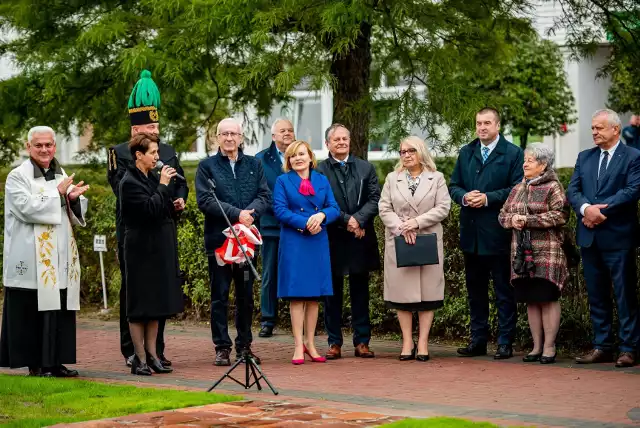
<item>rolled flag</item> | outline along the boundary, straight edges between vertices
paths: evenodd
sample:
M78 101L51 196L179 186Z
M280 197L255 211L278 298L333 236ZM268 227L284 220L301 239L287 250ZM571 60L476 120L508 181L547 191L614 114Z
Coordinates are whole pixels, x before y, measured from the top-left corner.
M226 228L223 233L227 238L221 247L215 250L215 256L219 266L224 266L225 264L244 263L246 260L244 255L230 228ZM258 229L255 225L248 227L240 223L232 225L236 232L244 250L249 258L253 258L255 254L255 245L262 245L263 241Z

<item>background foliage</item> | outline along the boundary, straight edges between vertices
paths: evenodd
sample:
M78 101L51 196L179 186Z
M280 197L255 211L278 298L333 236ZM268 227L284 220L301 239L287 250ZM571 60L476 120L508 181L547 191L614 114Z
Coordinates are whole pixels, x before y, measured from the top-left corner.
M86 228L77 228L76 233L81 253L82 275L82 297L85 307L93 305L97 308L102 298L99 259L92 246L94 234L107 234L109 252L105 254L105 265L110 307L117 305L120 277L115 250L116 246L114 225L115 199L106 181L105 167L97 166L67 167L67 171L75 171L77 177L91 183L90 206ZM459 249L459 208L454 205L450 214L444 222L445 262L445 306L437 312L432 330L433 336L462 342L468 335L469 315L466 294L462 253ZM197 208L194 197L190 197L179 227L179 254L181 267L186 273L187 281L184 287L186 310L181 316L204 321L208 321L210 299L207 263L203 241L203 216ZM574 271L563 293L562 302L562 323L559 338L559 344L572 347L586 345L590 340L590 321L584 281L578 271ZM370 306L371 320L376 333L400 333L395 313L385 308L383 300L383 278L380 272L373 274L370 286L371 301ZM520 316L518 322L518 342L527 345L530 340L525 307L520 305ZM439 158L437 162L439 170L449 177L455 162L454 158ZM375 162L381 182L393 168L393 161ZM285 326L289 325L288 306L280 303L280 325ZM259 284L254 287L255 312L254 321L259 321ZM186 164L185 169L186 178L192 183L195 172L195 164ZM561 169L558 173L565 187L569 180L572 169ZM376 219L381 256L383 253L383 229L380 220ZM350 318L349 300L345 299L346 309L344 315L344 324L348 327ZM497 325L496 310L491 306L491 324L494 334ZM571 225L575 226L575 217L571 216Z

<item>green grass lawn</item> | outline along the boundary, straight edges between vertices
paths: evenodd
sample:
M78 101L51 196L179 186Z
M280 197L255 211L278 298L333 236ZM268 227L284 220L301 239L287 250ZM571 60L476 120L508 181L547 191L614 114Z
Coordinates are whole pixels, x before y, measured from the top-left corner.
M490 423L482 422L473 422L461 419L452 418L438 417L439 418L417 419L408 419L384 425L383 426L387 428L497 428L498 426Z
M181 391L166 389L140 388L132 386L113 385L81 380L55 379L0 374L0 427L39 427L62 423L83 421L127 415L239 400L242 397L228 396L213 393Z

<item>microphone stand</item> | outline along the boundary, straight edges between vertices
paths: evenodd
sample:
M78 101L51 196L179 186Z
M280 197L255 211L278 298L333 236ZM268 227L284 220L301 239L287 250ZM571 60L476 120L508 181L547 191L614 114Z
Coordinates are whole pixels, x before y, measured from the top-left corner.
M269 381L256 362L254 358L247 349L243 349L240 357L230 369L223 374L206 392L210 392L220 384L225 378L229 378L245 388L249 389L255 384L259 390L263 390L259 380L264 380L271 390L274 395L280 394ZM237 234L223 208L215 192L216 187L215 183L211 178L207 178L207 182L211 188L210 191L222 213L225 220L232 232L234 237L246 260L240 266L247 263L256 279L260 280L261 278L243 247ZM243 362L245 365L245 377L244 382L239 381L230 374ZM248 285L250 277L246 269L244 273L245 290L249 289ZM249 298L254 298L250 295Z

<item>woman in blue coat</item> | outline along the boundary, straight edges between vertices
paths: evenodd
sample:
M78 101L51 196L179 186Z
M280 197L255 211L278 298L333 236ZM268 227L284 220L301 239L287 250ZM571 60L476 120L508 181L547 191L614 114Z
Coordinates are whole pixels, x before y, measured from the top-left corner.
M318 313L319 300L333 294L328 236L326 226L336 220L340 212L327 178L314 170L317 164L315 157L308 143L304 141L295 141L286 150L283 168L286 173L278 177L275 186L273 196L275 217L281 222L281 229L278 266L278 298L290 300L290 310L295 349L292 361L293 365L304 364L304 354L308 354L313 362L326 362L325 358L320 356L315 347L314 339Z

